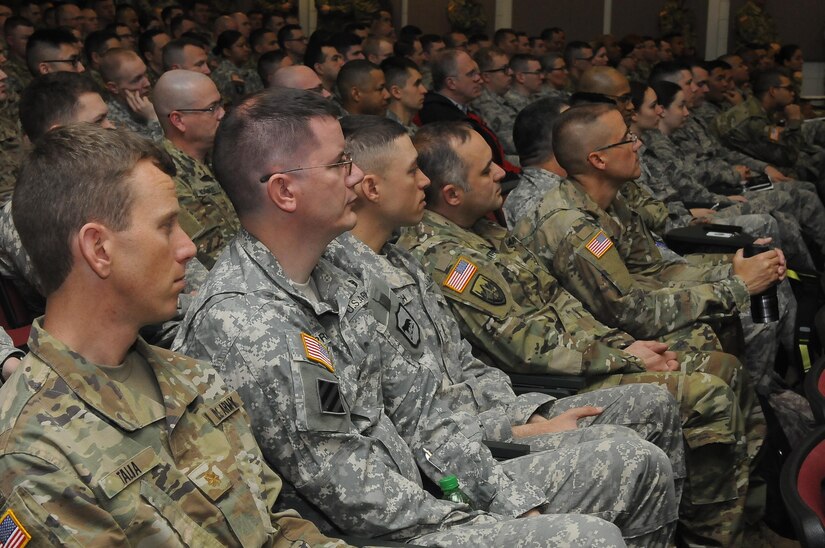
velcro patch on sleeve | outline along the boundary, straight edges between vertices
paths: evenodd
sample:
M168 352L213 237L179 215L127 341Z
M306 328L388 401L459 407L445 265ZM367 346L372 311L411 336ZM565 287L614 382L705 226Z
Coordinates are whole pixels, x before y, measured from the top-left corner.
M586 249L597 258L601 258L613 245L612 241L601 229L597 235L592 238L585 246Z
M460 257L458 261L453 267L443 283L444 286L458 293L462 293L467 287L471 279L478 269L474 264L464 257Z
M302 331L301 338L306 357L310 360L322 365L333 374L335 369L331 358L325 346L320 341L320 340Z
M5 512L0 518L0 545L4 548L23 548L31 540L31 536L26 530L15 514L13 510L9 508Z

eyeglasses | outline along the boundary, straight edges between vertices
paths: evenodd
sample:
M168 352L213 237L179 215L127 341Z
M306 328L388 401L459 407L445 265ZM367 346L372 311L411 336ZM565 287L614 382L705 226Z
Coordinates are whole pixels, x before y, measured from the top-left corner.
M203 108L194 108L174 109L174 111L181 113L205 113L214 114L221 106L221 102L216 102L207 107Z
M284 41L287 42L292 41L296 41L307 42L308 40L309 39L305 36L301 36L303 37L291 38L285 38Z
M569 70L568 69L566 65L556 68L548 68L546 72L565 71L565 72Z
M494 69L490 69L482 71L484 73L508 72L512 70L509 64L506 64L501 67Z
M790 91L794 91L794 86L792 85L779 85L777 86L772 86L775 88L780 89L784 89Z
M267 183L275 174L286 174L305 170L323 168L345 167L345 176L350 176L352 172L353 159L351 154L345 151L342 155L342 160L334 163L314 166L300 167L282 171L272 173L263 176L258 180L262 183Z
M637 135L629 131L628 131L625 138L618 142L600 147L593 150L593 153L602 151L627 144L635 144L640 139Z
M41 62L54 63L70 63L73 68L78 68L77 67L82 61L80 56L76 55L66 59L58 59L44 60Z
M539 70L535 70L537 71L519 71L520 74L529 75L539 75L543 74L543 71Z
M618 103L626 104L632 100L632 95L629 93L619 96L607 94L600 94L613 100Z

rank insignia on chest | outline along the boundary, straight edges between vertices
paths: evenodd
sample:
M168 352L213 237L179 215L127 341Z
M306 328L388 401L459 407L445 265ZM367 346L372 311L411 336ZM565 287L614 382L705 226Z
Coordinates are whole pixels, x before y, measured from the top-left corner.
M320 340L308 334L301 332L301 338L307 359L313 361L322 365L331 372L334 373L335 369L331 358L325 346L320 341Z
M597 235L591 239L585 247L590 252L597 258L601 258L613 245L612 241L602 230Z
M470 261L462 257L454 266L442 285L459 293L461 293L465 290L474 274L477 272L477 267Z
M26 530L10 508L0 517L0 545L4 548L23 548L31 540L31 536Z

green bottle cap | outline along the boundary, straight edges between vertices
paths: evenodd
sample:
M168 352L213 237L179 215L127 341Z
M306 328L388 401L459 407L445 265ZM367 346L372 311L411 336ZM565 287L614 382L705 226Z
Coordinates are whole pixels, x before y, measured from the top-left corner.
M457 477L454 475L447 475L439 480L439 484L443 492L445 492L457 489L459 484Z

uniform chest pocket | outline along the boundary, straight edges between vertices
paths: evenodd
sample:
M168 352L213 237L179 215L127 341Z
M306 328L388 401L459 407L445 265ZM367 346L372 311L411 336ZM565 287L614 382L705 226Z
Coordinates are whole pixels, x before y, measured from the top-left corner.
M349 406L342 392L340 379L323 364L310 359L311 351L298 344L290 344L291 359L291 372L295 402L296 423L298 431L339 432L349 432L352 427Z

